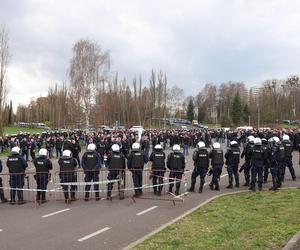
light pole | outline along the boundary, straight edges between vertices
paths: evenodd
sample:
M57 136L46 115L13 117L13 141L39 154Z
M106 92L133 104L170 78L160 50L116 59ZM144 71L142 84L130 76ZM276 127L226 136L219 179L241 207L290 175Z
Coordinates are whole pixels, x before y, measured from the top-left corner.
M250 127L251 116L249 114L248 117L248 126Z

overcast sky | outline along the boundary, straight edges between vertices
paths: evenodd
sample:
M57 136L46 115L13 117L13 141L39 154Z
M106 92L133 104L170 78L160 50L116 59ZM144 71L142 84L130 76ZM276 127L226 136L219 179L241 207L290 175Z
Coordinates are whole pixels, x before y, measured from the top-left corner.
M88 38L99 42L102 47L111 51L112 63L112 72L118 71L120 76L126 77L130 83L134 75L142 75L144 82L148 81L151 69L162 70L168 74L168 85L177 85L184 89L186 95L194 95L206 82L214 82L218 84L229 81L243 81L249 86L257 85L263 80L273 78L285 78L291 74L300 73L300 0L197 0L193 1L157 0L146 1L138 0L127 1L99 0L0 0L0 23L7 27L10 38L10 50L11 56L8 75L9 98L15 103L28 103L32 97L45 95L50 85L69 80L67 73L74 43L81 38Z

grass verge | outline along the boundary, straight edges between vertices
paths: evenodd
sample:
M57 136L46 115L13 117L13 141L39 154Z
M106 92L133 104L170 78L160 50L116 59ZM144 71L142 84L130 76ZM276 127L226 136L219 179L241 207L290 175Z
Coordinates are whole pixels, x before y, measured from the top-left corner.
M184 218L151 237L133 249L141 250L146 249L214 249L218 250L257 249L281 249L288 241L300 228L300 189L291 189L272 192L242 193L226 196L213 201Z
M19 134L20 132L33 134L37 133L41 133L46 130L42 129L33 128L17 127L4 127L4 133L3 133L4 135Z

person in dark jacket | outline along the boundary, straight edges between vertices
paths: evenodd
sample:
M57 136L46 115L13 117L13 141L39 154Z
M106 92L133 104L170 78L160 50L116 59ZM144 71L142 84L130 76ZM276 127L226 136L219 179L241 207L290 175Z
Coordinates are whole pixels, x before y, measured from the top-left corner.
M49 180L49 171L52 170L52 163L47 157L48 154L47 149L43 148L42 147L39 151L39 155L33 162L36 169L36 173L35 178L37 185L37 190L38 188L36 200L39 204L47 202L46 201L46 193L47 187Z
M228 175L229 179L229 185L225 188L233 188L233 176L235 180L236 187L239 187L239 174L238 172L240 160L240 150L237 142L235 141L231 141L230 143L230 147L227 151L225 155L226 162Z
M7 162L7 166L9 170L10 178L10 182L9 180L11 191L10 190L11 200L11 204L15 204L16 200L15 199L16 194L17 194L18 200L18 204L24 204L25 202L23 198L23 191L24 183L25 171L28 166L27 162L25 160L20 154L20 148L18 147L13 147L11 151L13 153L8 157Z
M209 186L212 191L213 189L218 191L220 190L219 183L219 179L221 175L223 166L224 164L223 150L221 148L220 143L217 142L213 144L213 148L211 152L210 153L211 162L212 170L212 180Z
M120 199L124 199L125 178L125 173L124 171L126 167L125 162L125 156L120 152L120 148L118 144L113 144L111 148L111 153L108 157L107 163L109 172L107 178L110 182L107 185L107 190L108 188L107 195L107 200L112 200L111 194L113 187L114 182L118 179L119 187L119 197Z
M75 176L75 169L77 165L77 161L72 157L72 154L70 150L64 150L63 153L62 157L60 158L58 162L60 167L60 171L59 175L60 177L61 183L75 182L76 181ZM71 201L75 201L76 200L75 195L75 191L76 189L74 185L70 185L70 192L71 198L70 200L69 191L69 185L63 183L62 187L64 194L65 199L65 203L69 204Z
M147 163L147 158L144 152L145 151L142 151L139 143L133 143L132 146L132 150L128 156L128 159L127 164L128 168L132 173L133 182L135 190L135 192L134 197L138 197L142 195L143 175L144 164Z
M165 165L165 159L166 157L162 147L160 144L156 144L158 145L155 145L154 150L151 154L150 156L150 160L152 163L152 182L153 186L154 194L160 196L163 186L163 180L166 168Z
M181 151L180 152L180 147L178 144L174 144L173 148L173 152L172 152L168 155L167 162L167 166L170 171L169 180L170 184L169 185L169 193L173 193L173 188L175 182L176 184L175 196L179 195L180 188L182 176L184 172L185 166L185 157Z
M251 160L251 184L249 189L253 191L256 191L256 180L258 176L258 190L261 191L262 189L263 180L263 176L264 166L267 160L267 156L266 155L267 153L262 146L262 142L260 138L255 138L254 141L254 146L251 150L250 149L249 156Z
M92 181L95 182L99 182L99 174L101 166L101 163L100 156L96 150L96 145L94 144L89 144L87 148L87 151L83 154L82 159L82 166L84 170L85 176L84 182L90 182ZM99 184L94 184L95 197L96 201L100 200L99 189ZM90 184L89 184L85 186L85 201L89 201L89 193L91 186Z
M205 178L209 167L209 153L207 149L205 147L205 143L201 141L197 145L198 148L195 150L193 154L194 168L191 178L191 186L189 190L190 192L194 192L196 182L196 178L200 175L200 182L199 193L202 193L205 182Z

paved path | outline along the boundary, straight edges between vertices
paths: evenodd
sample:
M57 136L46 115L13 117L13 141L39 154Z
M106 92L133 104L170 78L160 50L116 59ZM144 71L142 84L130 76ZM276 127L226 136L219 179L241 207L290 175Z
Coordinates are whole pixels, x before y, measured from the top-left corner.
M82 249L121 249L125 247L159 227L184 213L203 202L219 194L233 191L225 188L228 182L225 168L224 167L221 180L221 191L210 191L206 186L203 194L193 193L187 195L183 203L179 202L174 206L172 202L140 199L136 199L135 203L130 199L120 200L116 199L111 202L103 200L97 202L93 200L86 202L80 200L66 206L62 201L51 201L40 206L36 206L32 203L28 203L24 205L14 206L7 204L0 204L0 250L13 249ZM296 182L291 180L290 174L287 169L286 181L283 185L284 187L295 186L300 186L300 179L298 178ZM294 159L294 164L296 171L298 177L300 176L300 171L298 163L299 155L295 152ZM190 157L188 160L188 168L192 169L192 163ZM264 184L264 189L270 187L271 183ZM246 189L242 187L234 190L241 190ZM211 177L207 177L207 182L209 182ZM199 183L197 179L196 191ZM241 183L243 183L243 177L241 177Z

